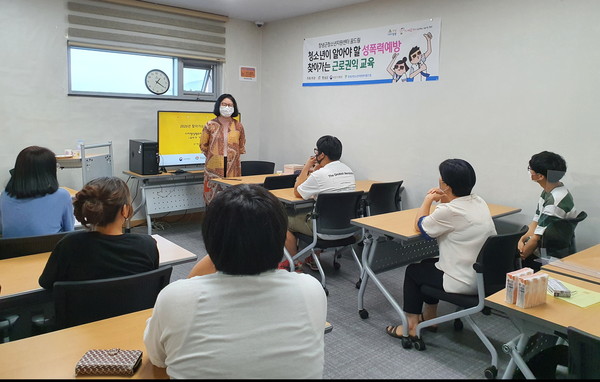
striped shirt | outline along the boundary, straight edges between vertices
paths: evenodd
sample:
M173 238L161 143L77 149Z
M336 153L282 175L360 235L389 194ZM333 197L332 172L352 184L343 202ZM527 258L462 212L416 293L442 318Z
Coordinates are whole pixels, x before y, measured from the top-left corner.
M566 187L562 183L549 192L543 191L542 192L538 201L538 205L533 220L537 222L537 227L534 233L538 235L542 235L547 227L554 221L562 219L571 219L576 217L578 213L574 205L573 197Z

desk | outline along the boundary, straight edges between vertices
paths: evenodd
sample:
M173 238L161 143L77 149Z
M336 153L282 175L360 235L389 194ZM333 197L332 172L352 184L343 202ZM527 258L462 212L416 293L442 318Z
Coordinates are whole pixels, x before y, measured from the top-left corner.
M165 369L157 367L151 364L143 340L143 335L147 320L152 314L153 308L102 320L11 342L0 344L0 359L2 363L0 370L0 379L68 379L75 378L75 365L87 350L118 348L129 350L143 350L142 362L139 368L132 377L102 376L103 377L83 376L78 378L149 379L169 379ZM325 333L330 332L333 328L330 322L325 322Z
M134 215L138 212L141 207L145 207L145 212L148 234L152 234L152 230L151 215L153 214L192 209L205 207L203 196L204 192L203 182L204 171L198 170L177 174L171 172L154 175L143 175L130 171L123 171L124 174L136 179L141 180L140 186L142 197L140 204L134 209Z
M87 350L94 349L108 349L116 347L129 350L143 350L142 364L132 378L139 379L168 379L165 369L156 367L149 361L143 339L143 334L147 320L152 314L152 309L145 310L77 326L49 333L2 344L0 344L0 359L2 363L0 370L0 379L70 379L75 378L75 365ZM102 376L101 378L120 378L114 377Z
M23 256L8 259L0 260L0 280L2 280L2 288L0 291L0 299L5 296L43 289L38 285L38 280L45 266L50 255L50 251L45 253ZM197 255L162 237L156 234L151 236L157 241L159 253L159 262L160 266L177 264L197 260Z
M360 317L364 319L368 317L368 313L364 308L363 302L367 281L371 278L378 288L384 295L401 318L403 325L404 336L408 336L408 327L405 314L397 302L378 279L375 273L380 273L416 262L426 258L438 256L437 240L423 240L414 226L415 217L419 208L405 210L355 219L351 223L365 229L364 244L362 255L362 266L361 281L358 296L358 307ZM400 240L402 246L393 253L375 257L378 243L380 238L387 240ZM522 209L493 204L488 204L492 218L497 218L520 212Z
M279 176L275 174L262 174L260 175L255 175L235 177L225 178L218 178L212 179L212 183L213 182L220 184L226 187L232 186L240 184L263 184L266 177L271 176Z
M600 243L587 249L568 256L562 259L557 259L542 266L542 271L552 272L552 273L565 275L598 284L600 284Z
M600 337L600 326L597 321L600 316L600 304L595 304L585 309L560 299L547 296L546 304L526 309L520 308L513 304L505 303L505 289L504 289L486 298L486 305L492 308L506 313L519 330L521 334L512 341L503 345L503 350L510 355L511 359L504 374L503 379L511 378L517 365L526 377L533 378L532 374L521 357L530 336L539 331L551 333L558 331L565 334L569 325ZM600 285L559 274L554 274L550 277L581 287L600 293Z
M62 188L69 192L70 195L72 199L76 197L75 196L78 191L70 188L68 187L61 186L60 188Z

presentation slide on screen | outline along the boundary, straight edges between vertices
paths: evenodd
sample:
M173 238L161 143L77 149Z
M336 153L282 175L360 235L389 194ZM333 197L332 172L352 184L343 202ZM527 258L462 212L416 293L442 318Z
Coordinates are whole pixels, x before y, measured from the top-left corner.
M158 141L160 161L160 166L186 165L192 165L203 164L205 161L205 157L201 152L199 146L200 138L203 128L208 121L215 118L214 114L210 112L161 111L158 111Z

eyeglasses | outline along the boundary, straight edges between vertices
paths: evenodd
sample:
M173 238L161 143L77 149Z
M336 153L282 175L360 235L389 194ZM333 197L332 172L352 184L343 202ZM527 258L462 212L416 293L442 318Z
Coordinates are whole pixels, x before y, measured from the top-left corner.
M222 102L221 105L221 106L228 107L234 107L234 105L232 104L230 104Z
M313 148L315 149L313 150L315 155L318 155L320 153L318 149L317 148Z
M418 51L412 54L411 55L412 58L415 58L419 55L421 55L421 53L422 52Z
M532 170L530 166L528 166L527 168L528 172L530 170Z

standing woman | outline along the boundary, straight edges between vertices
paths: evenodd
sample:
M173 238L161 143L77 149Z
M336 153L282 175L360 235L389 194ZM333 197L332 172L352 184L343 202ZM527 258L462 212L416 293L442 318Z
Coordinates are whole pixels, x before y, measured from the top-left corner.
M72 201L69 192L59 187L57 177L57 163L55 155L52 151L46 148L37 146L29 146L22 150L17 156L14 169L10 171L12 175L4 191L0 197L0 231L4 238L46 235L74 230L74 221Z
M245 135L243 126L241 122L233 119L239 115L236 99L230 94L222 94L215 103L213 112L217 117L207 122L203 129L200 141L200 148L202 152L206 157L204 177L204 199L207 206L220 189L220 186L210 181L216 178L241 176L241 168L240 155L245 153Z

